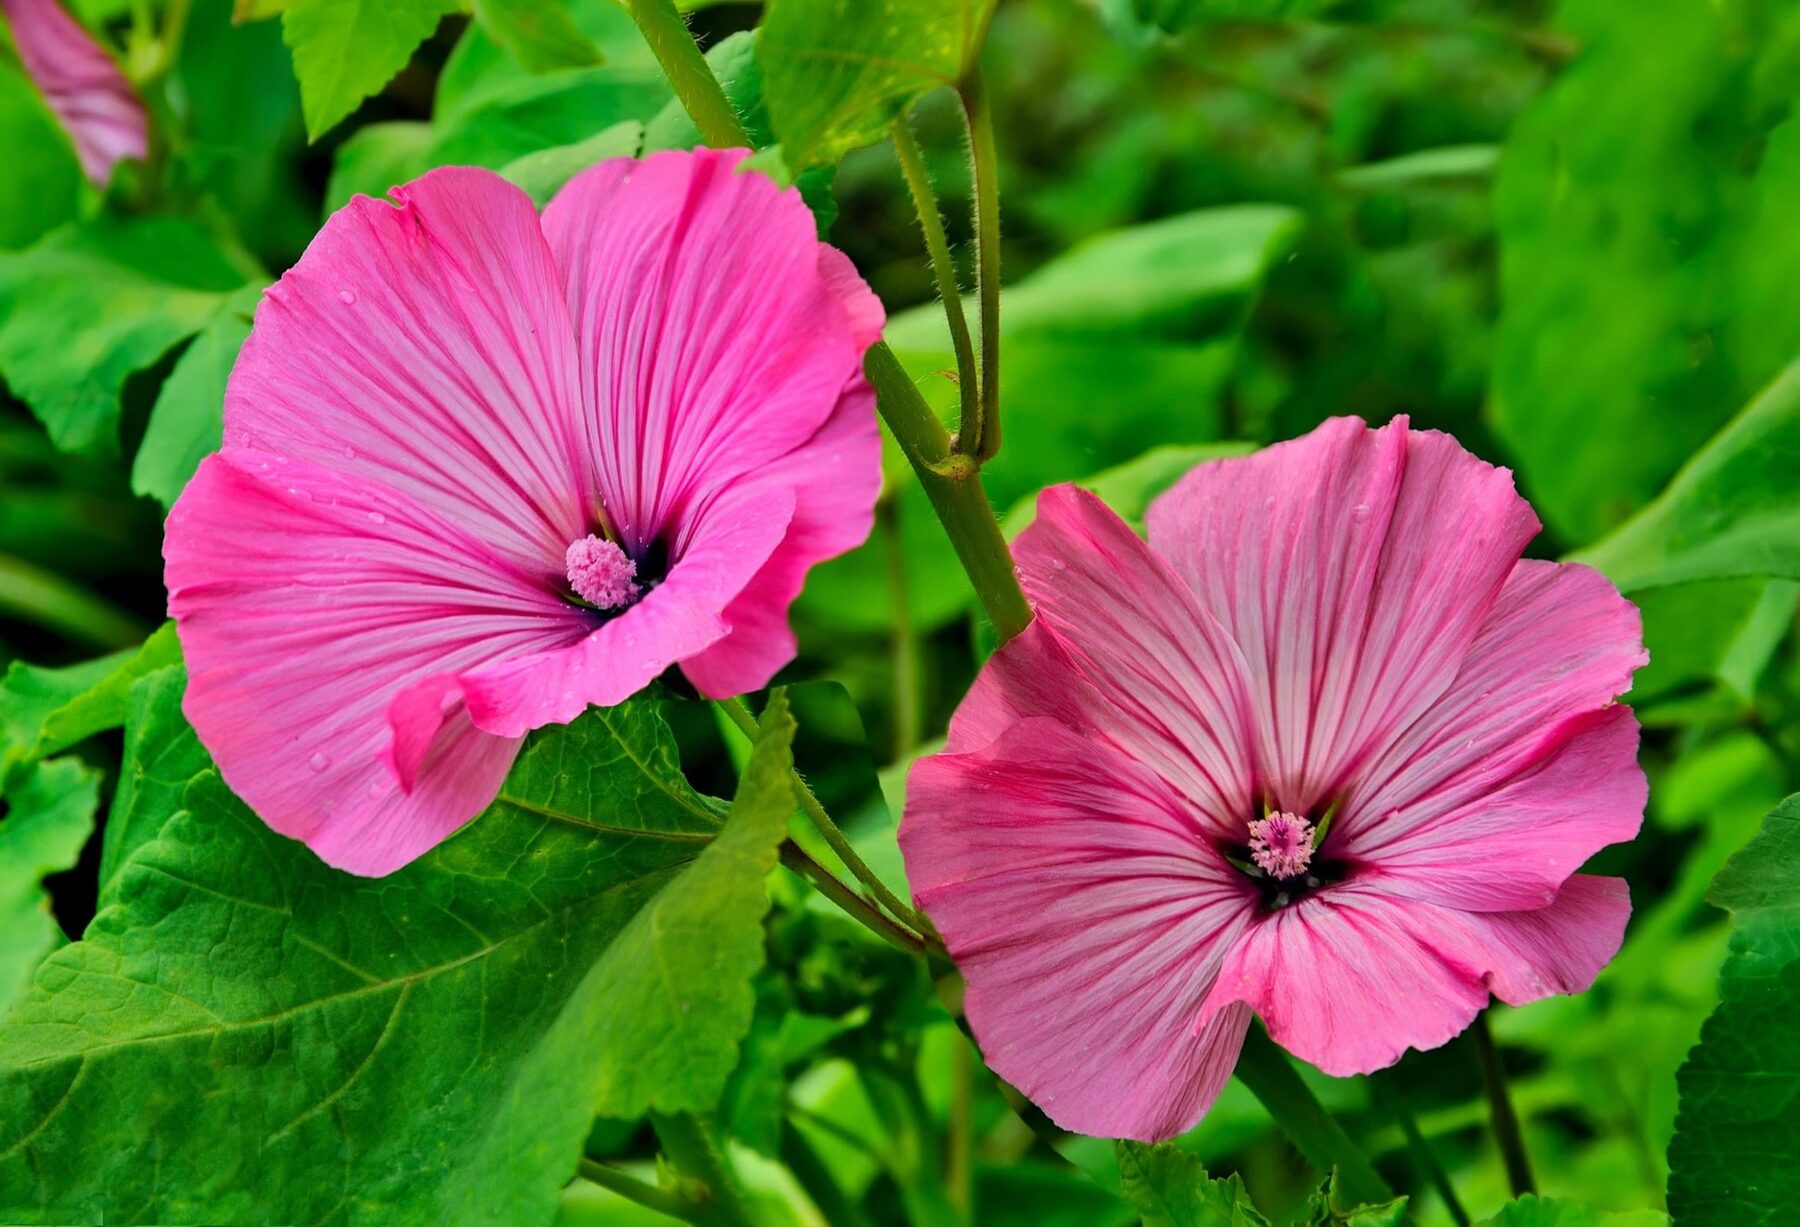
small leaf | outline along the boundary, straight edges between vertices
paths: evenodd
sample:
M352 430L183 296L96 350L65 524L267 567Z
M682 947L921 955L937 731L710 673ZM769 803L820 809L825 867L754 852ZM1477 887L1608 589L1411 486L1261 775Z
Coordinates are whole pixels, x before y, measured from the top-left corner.
M765 880L778 863L778 851L794 808L792 740L796 729L784 696L779 691L760 721L759 733L723 829L696 861L639 913L606 954L583 991L594 999L593 1027L613 1042L597 1055L600 1092L596 1114L631 1119L651 1109L666 1113L712 1110L737 1060L739 1043L750 1028L756 1002L751 980L764 961L761 921L769 906Z
M1123 1197L1143 1216L1144 1227L1268 1227L1269 1220L1256 1210L1237 1175L1217 1180L1211 1178L1198 1158L1169 1143L1152 1145L1122 1140L1116 1144Z
M231 295L252 280L197 226L170 218L102 218L60 229L25 251L0 254L0 373L14 394L30 406L61 450L108 454L116 452L121 390L128 375L151 365L183 339L208 326L228 307Z
M565 68L590 67L604 62L601 52L576 24L568 9L558 0L473 0L475 18L489 35L529 71L540 73Z
M310 140L318 139L381 89L407 64L416 48L435 31L442 17L461 8L458 0L292 0L282 10L284 39L293 54L294 69L301 88L303 115Z
M204 457L219 449L225 386L236 357L250 331L250 319L244 310L229 312L203 331L182 355L161 388L132 467L131 484L132 492L153 498L166 509L172 505ZM245 310L254 309L254 290Z
M1348 1205L1339 1187L1338 1171L1334 1168L1324 1184L1310 1196L1307 1206L1307 1218L1303 1220L1307 1227L1399 1227L1405 1221L1408 1197L1401 1196L1380 1204Z
M41 885L46 876L72 868L92 831L97 804L100 773L73 758L30 764L4 781L5 817L0 822L0 1018L23 993L40 961L65 940Z
M792 169L835 164L846 152L883 138L893 118L929 88L959 83L975 65L996 3L990 0L771 0L758 36L757 55L766 77L764 91L777 138Z
M139 677L180 660L180 649L173 623L166 623L139 647L66 668L47 668L13 662L0 680L0 780L13 763L33 761L65 749L98 732L119 726L125 719L128 692Z
M1659 497L1611 535L1573 557L1601 569L1624 591L1709 579L1760 575L1800 580L1800 487L1794 476L1800 469L1800 362L1784 372L1683 467Z
M1761 833L1729 861L1714 881L1709 900L1732 913L1731 949L1720 975L1720 1004L1702 1028L1700 1040L1677 1075L1679 1109L1670 1150L1669 1208L1677 1223L1754 1227L1789 1223L1800 1198L1800 1169L1792 1160L1800 1150L1800 1072L1793 1059L1800 1050L1800 795L1789 797L1766 817Z

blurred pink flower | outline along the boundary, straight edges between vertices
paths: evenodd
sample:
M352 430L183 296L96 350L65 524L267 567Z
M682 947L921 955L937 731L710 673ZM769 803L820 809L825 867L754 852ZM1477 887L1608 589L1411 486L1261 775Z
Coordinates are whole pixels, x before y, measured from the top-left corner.
M55 0L0 0L0 12L4 13L24 67L72 139L85 175L97 185L105 186L117 161L147 156L147 112L112 56Z
M1045 492L1016 553L1036 621L990 660L954 718L946 751L913 768L901 840L913 886L967 980L966 1011L990 1064L1068 1129L1159 1140L1202 1117L1233 1068L1252 1010L1284 1047L1336 1076L1367 1072L1456 1036L1494 994L1511 1004L1583 989L1617 950L1630 909L1624 881L1574 873L1593 852L1637 832L1646 795L1633 712L1613 701L1645 659L1637 612L1594 570L1519 558L1539 524L1505 472L1477 460L1446 435L1337 419L1299 440L1197 468L1150 508L1147 544L1093 496L1066 485Z
M492 801L526 731L624 700L675 663L704 695L722 697L762 686L796 651L786 613L811 566L866 539L880 482L878 432L860 360L883 326L882 308L841 253L820 243L799 193L737 168L745 152L698 150L607 162L576 177L539 217L523 193L488 171L447 167L393 192L398 207L360 197L338 212L262 303L226 391L224 450L206 461L171 512L165 537L166 579L190 674L184 709L228 782L266 822L352 873L386 874L436 845Z

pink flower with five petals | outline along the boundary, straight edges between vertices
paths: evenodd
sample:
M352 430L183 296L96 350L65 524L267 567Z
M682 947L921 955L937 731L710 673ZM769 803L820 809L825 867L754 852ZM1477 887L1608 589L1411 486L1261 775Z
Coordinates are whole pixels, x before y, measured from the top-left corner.
M1197 468L1150 507L1147 543L1093 496L1068 486L1047 490L1015 553L1036 621L989 660L953 720L946 751L914 766L900 838L913 888L967 979L966 1011L989 1064L1067 1128L1093 1134L1160 1140L1201 1118L1230 1074L1253 1011L1288 1050L1337 1076L1368 1072L1457 1035L1493 995L1514 1004L1585 988L1618 948L1631 906L1623 880L1575 873L1596 850L1636 834L1646 798L1634 713L1614 701L1646 659L1637 611L1595 570L1520 558L1540 525L1509 479L1444 435L1337 418L1301 439Z
M267 293L226 389L224 448L205 462L168 517L165 576L190 675L184 710L230 786L274 829L303 840L328 863L368 876L390 872L439 843L493 800L526 732L626 698L675 664L702 694L720 698L762 686L797 650L786 614L810 567L866 539L881 478L873 399L860 365L883 325L882 308L842 254L820 242L799 193L738 167L746 152L698 150L607 162L572 179L540 217L524 193L488 171L446 167L393 192L397 206L360 197L332 216L300 261Z

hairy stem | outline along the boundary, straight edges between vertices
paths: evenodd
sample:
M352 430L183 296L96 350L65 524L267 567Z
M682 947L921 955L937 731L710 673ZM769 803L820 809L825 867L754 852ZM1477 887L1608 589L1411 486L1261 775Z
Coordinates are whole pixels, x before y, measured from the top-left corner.
M1286 1053L1259 1027L1253 1026L1246 1036L1235 1074L1252 1091L1300 1152L1322 1172L1337 1168L1340 1191L1353 1205L1385 1202L1394 1198L1391 1189L1334 1118L1330 1116L1297 1073Z
M920 223L955 351L961 408L960 429L964 437L979 437L983 429L982 387L966 313L939 206L907 116L903 113L893 124L892 139Z
M975 457L978 462L988 460L999 450L1001 435L999 408L1000 215L997 154L991 108L979 70L972 71L959 90L968 125L977 255L980 322L980 414L974 439L965 422L959 442L959 450Z
M715 148L749 147L750 141L739 117L699 49L673 0L622 0L676 93L706 143Z
M1503 1159L1509 1182L1515 1197L1535 1192L1535 1185L1525 1147L1520 1123L1512 1105L1499 1055L1484 1011L1477 1015L1470 1030L1489 1105L1491 1128Z
M1018 582L1011 553L979 479L976 465L969 457L952 454L948 434L890 349L883 342L871 348L865 360L865 372L877 392L879 410L914 468L1002 644L1020 633L1033 616Z
M894 699L893 704L893 756L896 761L903 759L922 738L922 711L919 638L911 618L906 561L897 498L887 498L877 505L877 530L881 533L886 559L888 585L893 616L892 642Z
M825 810L809 786L796 770L792 777L800 807L809 820L848 869L893 916L914 929L922 929L923 923L915 911L890 890L864 861ZM757 721L741 698L719 700L720 706L740 731L753 740L757 733Z
M923 956L927 954L927 942L916 933L900 925L849 887L813 858L790 838L781 845L780 857L783 864L806 880L845 912L897 948L908 953Z

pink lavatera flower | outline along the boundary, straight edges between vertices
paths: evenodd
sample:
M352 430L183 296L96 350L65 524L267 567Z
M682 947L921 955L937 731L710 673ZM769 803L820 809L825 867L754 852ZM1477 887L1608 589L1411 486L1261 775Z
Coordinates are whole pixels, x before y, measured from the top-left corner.
M84 173L95 185L106 186L117 161L147 156L148 113L114 59L57 0L0 0L0 5L24 67L73 142Z
M860 361L883 325L882 308L842 254L820 242L799 194L737 167L745 153L698 150L604 163L573 179L539 217L525 194L486 170L442 168L392 193L399 207L360 197L332 216L299 262L267 294L226 389L224 449L206 461L172 510L165 535L166 582L190 674L184 709L230 785L273 828L305 841L328 863L368 876L390 872L439 843L493 800L526 731L624 700L674 664L708 697L759 688L796 653L786 614L810 567L866 539L880 482L878 429Z
M900 837L913 888L967 979L966 1011L990 1064L1067 1128L1093 1134L1161 1140L1201 1118L1231 1072L1253 1011L1288 1050L1337 1076L1368 1072L1457 1035L1493 995L1513 1004L1584 989L1619 946L1630 908L1624 881L1574 873L1598 849L1636 834L1646 796L1632 711L1613 702L1645 659L1637 613L1598 572L1520 557L1540 525L1509 479L1441 434L1337 419L1304 438L1197 468L1150 507L1147 544L1092 495L1067 486L1045 491L1016 556L1036 621L991 658L953 720L946 751L914 766Z

